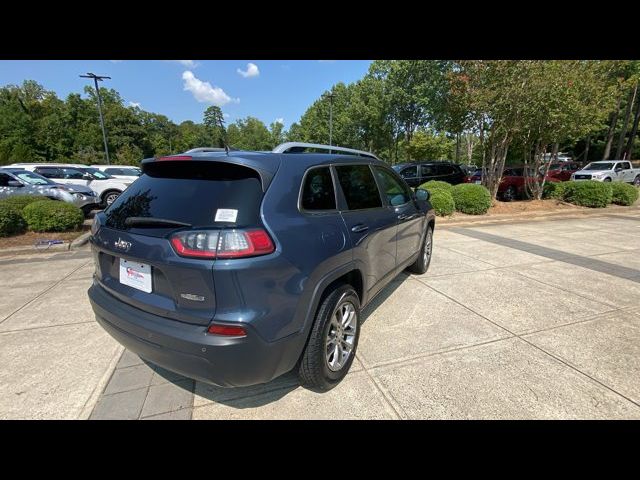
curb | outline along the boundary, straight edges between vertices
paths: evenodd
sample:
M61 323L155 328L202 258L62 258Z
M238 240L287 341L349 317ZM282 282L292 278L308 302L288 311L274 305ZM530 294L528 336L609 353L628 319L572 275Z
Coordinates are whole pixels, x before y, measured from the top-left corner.
M16 247L5 249L0 249L0 260L4 257L6 257L17 254L44 253L55 251L68 251L77 249L82 247L88 243L91 234L90 232L86 232L70 242L66 242L59 244L50 245L49 247L40 249L33 246L28 246Z
M69 250L78 248L87 244L91 235L91 232L86 232L72 241L68 246Z

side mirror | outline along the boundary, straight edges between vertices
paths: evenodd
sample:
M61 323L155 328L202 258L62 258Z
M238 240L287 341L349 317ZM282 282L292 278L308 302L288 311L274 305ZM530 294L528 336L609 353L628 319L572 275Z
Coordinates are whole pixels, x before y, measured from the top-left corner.
M20 182L16 180L9 180L7 184L8 187L16 187L20 188L25 186Z
M415 192L416 194L416 199L420 201L428 201L430 197L430 195L429 191L419 188L417 188Z
M85 173L82 177L82 179L87 180L93 180L93 176L87 173Z

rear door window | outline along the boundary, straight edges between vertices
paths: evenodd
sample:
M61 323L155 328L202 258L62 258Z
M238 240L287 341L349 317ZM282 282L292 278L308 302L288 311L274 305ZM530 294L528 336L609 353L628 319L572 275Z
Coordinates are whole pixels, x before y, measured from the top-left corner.
M349 210L355 210L382 207L381 197L374 178L368 165L343 165L335 167L340 185L342 189Z
M331 172L329 167L320 167L309 170L305 178L302 193L302 199L301 203L302 209L309 211L332 210L336 210L336 203L335 194Z
M413 167L408 167L402 170L400 174L404 179L415 179L417 176L417 167L415 166L411 166Z
M196 228L236 227L241 228L260 225L260 210L263 194L261 181L258 173L251 168L219 162L182 161L184 162L156 162L148 166L147 171L134 183L125 190L110 207L105 210L106 225L111 228L154 236L163 236L176 229L175 227L132 227L125 224L126 217L150 217L181 222ZM219 213L219 220L223 218L228 221L215 221ZM229 220L235 217L235 221Z

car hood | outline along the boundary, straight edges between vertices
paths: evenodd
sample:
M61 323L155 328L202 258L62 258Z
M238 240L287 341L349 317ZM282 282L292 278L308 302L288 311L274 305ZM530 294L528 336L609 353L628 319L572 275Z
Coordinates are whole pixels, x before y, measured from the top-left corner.
M74 192L86 194L94 194L93 190L89 187L80 185L70 184L56 184L59 186L71 192Z

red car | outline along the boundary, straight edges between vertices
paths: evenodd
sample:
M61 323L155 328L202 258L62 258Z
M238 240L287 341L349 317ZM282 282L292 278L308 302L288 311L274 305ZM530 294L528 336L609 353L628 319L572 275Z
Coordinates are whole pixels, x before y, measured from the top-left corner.
M553 178L559 181L569 181L571 177L571 174L581 169L581 165L575 162L569 161L564 162L555 162L551 164L547 173L547 180ZM542 174L543 167L541 167L541 172Z
M503 175L499 185L497 194L498 198L504 201L511 201L517 199L523 199L528 197L526 189L525 167L521 166L507 168L503 171ZM477 170L468 182L472 183L481 184L481 170ZM550 175L547 175L546 182L560 182L561 180ZM532 177L538 177L530 167L526 167L527 176Z

